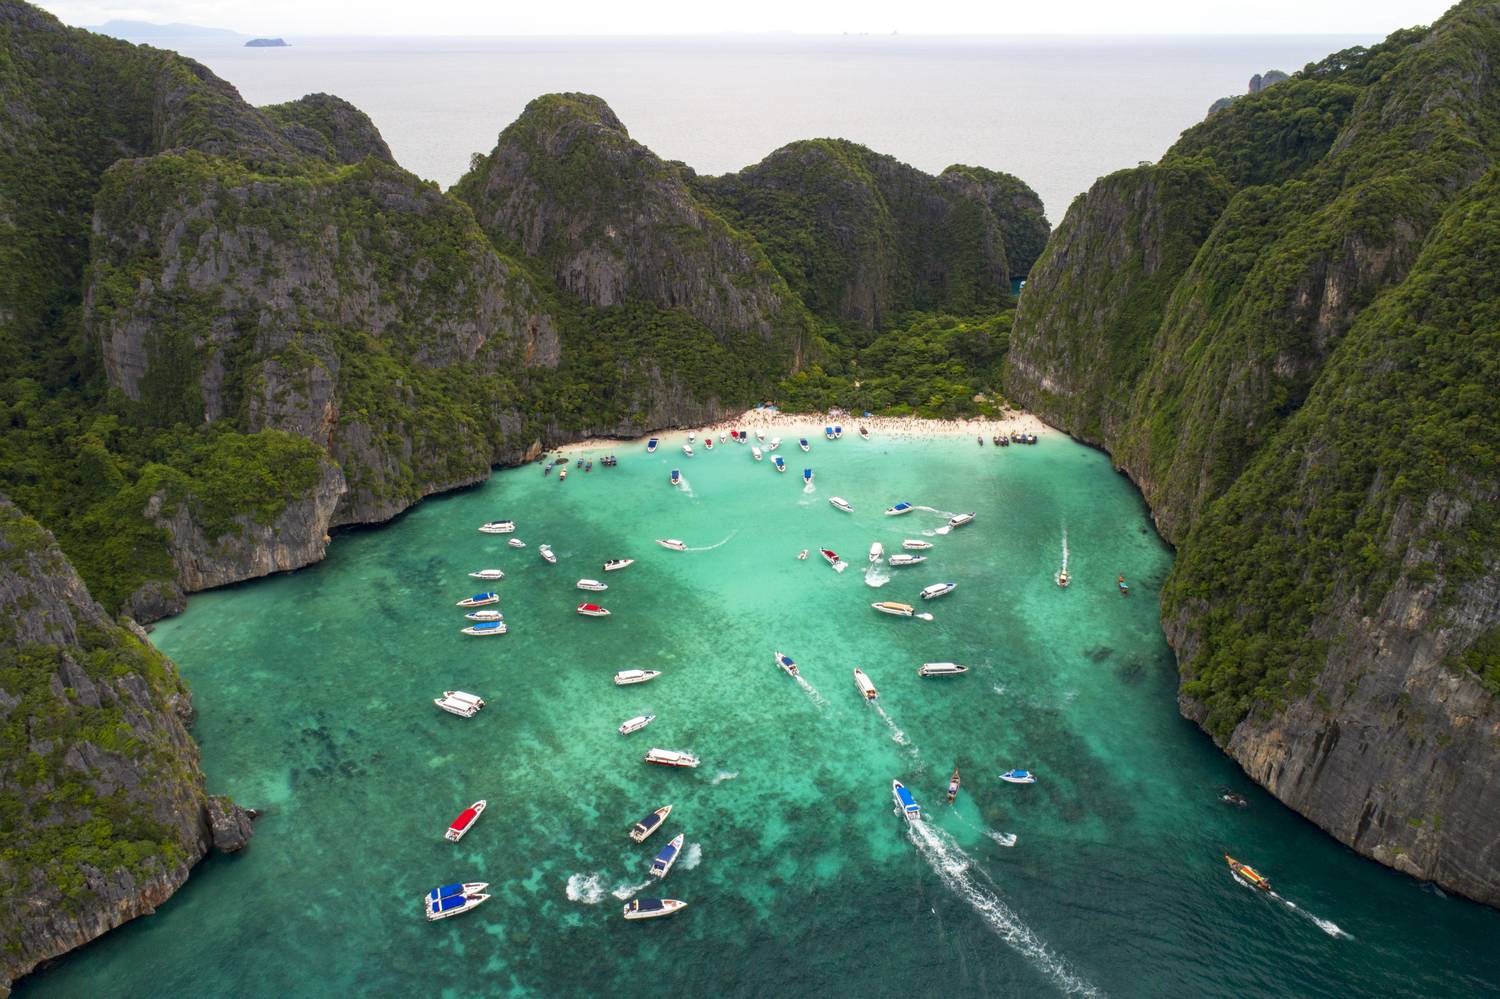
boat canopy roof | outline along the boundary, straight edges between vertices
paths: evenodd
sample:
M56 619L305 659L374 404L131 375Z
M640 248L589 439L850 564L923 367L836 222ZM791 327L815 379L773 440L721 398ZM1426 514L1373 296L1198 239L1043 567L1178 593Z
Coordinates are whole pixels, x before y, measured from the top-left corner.
M428 895L429 900L435 901L439 899L462 894L464 887L462 883L452 883L454 884L445 885L431 891Z
M910 791L903 785L898 784L895 790L898 797L904 809L909 812L920 809Z
M675 856L678 851L678 846L670 843L662 849L655 859L660 862L669 861Z
M659 911L665 908L663 900L657 899L637 899L632 902L634 911Z
M651 828L664 820L664 816L657 811L653 811L637 823L646 828Z
M472 630L481 631L498 629L501 623L498 621L485 621L474 625Z
M446 897L435 903L433 907L435 912L445 912L460 908L466 905L468 900L463 894L458 894Z

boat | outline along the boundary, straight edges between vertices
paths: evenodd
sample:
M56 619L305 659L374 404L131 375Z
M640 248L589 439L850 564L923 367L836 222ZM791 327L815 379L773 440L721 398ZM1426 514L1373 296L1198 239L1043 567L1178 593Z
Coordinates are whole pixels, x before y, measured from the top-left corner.
M933 549L933 544L927 541L918 539L907 539L902 541L902 548L911 551L923 551Z
M896 805L896 809L909 823L921 820L921 810L911 793L899 780L892 780L892 787L893 799Z
M870 438L870 433L866 427L861 426L858 431L861 438L868 441Z
M779 448L781 444L781 438L777 437L774 437L769 440L767 450L773 452Z
M806 560L810 552L810 549L802 549L798 556L798 560Z
M833 435L835 439L840 439L842 436L842 427L838 425L835 425Z
M967 524L973 521L976 515L973 511L959 514L950 519L948 523L949 528L956 528Z
M830 549L823 548L819 550L824 559L835 569L842 571L842 566L847 565L841 559L837 553Z
M670 484L674 486L679 486L681 483L681 472L677 469L672 469L670 477Z
M466 718L472 718L485 704L484 700L477 695L461 691L444 691L442 697L434 699L435 705L445 712Z
M488 883L467 883L443 886L428 893L426 897L424 906L426 917L429 921L435 921L470 911L491 898L482 891Z
M1066 569L1062 569L1056 574L1055 579L1057 585L1062 588L1066 588L1072 579Z
M748 444L749 436L748 432L740 429L738 439L740 444Z
M999 775L999 779L1014 784L1034 784L1036 781L1036 776L1027 770L1017 769L1011 769Z
M576 585L577 589L597 592L601 592L608 589L608 585L598 580L588 579L579 579Z
M682 541L678 539L657 539L656 543L667 549L680 552L687 550L687 545Z
M618 463L618 457L612 454L600 459L600 462L603 467L616 467Z
M682 449L683 454L687 457L690 458L694 456L694 451L690 444L685 444Z
M1008 447L1010 443L1009 437L1001 436L996 439L995 443L1002 447Z
M599 617L605 617L610 615L610 611L596 604L586 602L580 604L576 609L577 613L584 616Z
M950 662L929 662L921 665L917 670L917 675L924 677L956 675L967 672L969 667Z
M679 855L685 841L685 834L679 832L658 854L654 860L649 873L652 878L663 879L667 876Z
M1219 800L1224 803L1239 808L1243 808L1248 807L1249 802L1244 796L1227 788L1221 788L1219 794Z
M581 469L585 468L585 460L582 456L576 459L576 463L575 467Z
M655 715L651 714L646 714L633 717L620 725L618 730L621 735L627 735L643 729L647 726L655 719Z
M757 445L751 447L751 452L755 461L762 461L764 456L761 448Z
M673 806L668 805L661 807L650 813L633 826L629 834L631 839L639 844L660 828L667 816L671 813Z
M912 617L915 611L913 605L891 601L872 602L871 606L879 612L896 616Z
M465 618L472 621L496 621L503 620L503 614L498 610L476 610L465 614Z
M508 545L513 548L519 549L523 549L527 546L523 540L516 538L512 538L508 540Z
M953 582L942 582L929 585L922 590L920 596L925 600L931 600L946 595L956 589L957 584Z
M638 920L655 918L672 915L687 906L686 902L673 899L634 899L624 904L623 915L626 920Z
M602 567L604 572L615 571L625 568L634 563L634 559L625 558L623 559L613 559L605 562Z
M648 454L653 453L657 448L659 443L658 438L653 437L649 439L646 446L646 450Z
M814 476L813 470L810 468L805 468L803 474L804 481L809 484L813 482Z
M893 554L887 560L888 565L892 567L900 567L914 565L926 561L926 556L903 554Z
M873 683L865 673L859 668L854 668L853 673L854 679L857 687L867 701L872 701L878 699L878 693Z
M492 592L478 593L457 602L457 607L478 607L498 603L500 599L497 593Z
M467 574L471 577L484 580L500 580L505 578L504 572L497 568L490 568L474 571Z
M776 665L783 669L787 674L793 677L799 676L799 671L797 666L793 660L788 656L777 650L774 654Z
M592 458L584 464L584 471L587 473L592 471L593 463Z
M1266 892L1273 892L1270 881L1252 867L1239 861L1225 853L1224 858L1230 870L1241 879L1254 888Z
M773 464L778 472L783 473L785 472L787 467L784 458L778 455L773 458Z
M718 438L718 442L722 444L726 442L727 436L726 432L720 431ZM712 439L711 435L708 435L709 439Z
M732 439L736 442L740 442L740 434L738 430L732 430L729 432Z
M699 759L691 753L657 748L653 748L648 751L643 759L644 762L668 766L692 768L697 768L700 764Z
M912 511L914 507L911 503L902 501L895 504L884 512L886 516L896 516L906 514Z
M487 800L480 799L464 810L449 826L445 834L445 840L457 843L473 826L479 817L487 807Z
M978 446L983 447L985 442L982 434L977 436Z
M565 468L560 470L559 477L559 481L565 481L567 475L567 471Z
M810 451L810 444L806 438L799 438L799 445L804 452Z
M689 433L687 436L687 441L690 445L696 438L696 435L693 433Z
M538 545L538 553L543 560L550 564L556 564L557 558L550 546L546 544Z
M830 426L825 426L824 434L826 440L834 440L833 428Z
M493 534L504 534L513 533L515 529L515 525L513 521L505 520L487 522L477 529L482 533Z
M947 794L947 800L949 804L953 804L960 787L960 775L959 768L955 766L950 782Z
M885 551L882 543L878 542L872 543L868 554L869 562L872 564L879 563L884 556Z
M711 450L714 445L714 438L710 435L705 435L703 443L706 450Z
M549 476L553 466L550 462L544 466L544 476Z
M1129 591L1129 587L1124 578L1123 575L1117 576L1117 586L1122 596L1127 596Z
M829 503L837 509L847 513L853 513L855 508L846 500L841 497L834 496L829 498Z
M616 673L613 678L615 685L622 686L642 683L650 681L660 675L660 671L654 670L628 669Z
M473 636L486 637L506 634L508 630L506 623L502 620L479 622L461 629L461 633Z
M765 435L763 431L757 430L755 433L755 437L757 441L764 442L766 439Z

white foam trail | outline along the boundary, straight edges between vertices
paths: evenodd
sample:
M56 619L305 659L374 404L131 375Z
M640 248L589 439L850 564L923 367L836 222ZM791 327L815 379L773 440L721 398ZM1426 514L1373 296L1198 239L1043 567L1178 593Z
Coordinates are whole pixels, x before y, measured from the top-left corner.
M715 786L727 781L737 778L739 772L719 771L717 775L712 779L711 784Z
M701 552L713 550L727 543L731 540L739 533L737 528L730 535L713 545L697 547L688 547L685 551L692 552Z
M1293 902L1281 896L1277 893L1271 891L1270 895L1300 915L1308 919L1324 932L1333 938L1353 939L1352 935L1344 931L1335 923L1330 920L1323 919L1307 911L1302 909Z
M1050 978L1057 987L1067 994L1095 997L1103 995L1098 989L1080 977L1059 957L995 895L970 875L971 861L950 835L924 822L907 823L908 835L945 885L971 905L999 937Z
M935 617L930 613L920 613L912 615L917 619L928 621L933 621Z
M899 728L878 703L873 703L874 708L892 732L892 738L898 745L907 746L911 745L909 737Z
M913 511L921 511L935 514L947 520L951 520L956 514L950 511L939 510L930 506L918 505L913 507Z
M803 493L809 495L816 492L816 488L814 482L810 481L806 481L804 486Z
M845 571L848 567L848 563L841 560L831 566L836 572L841 573Z
M686 475L681 475L679 489L684 495L690 498L695 498L695 494Z
M616 898L622 900L627 900L653 882L648 878L647 880L635 885L622 884L616 887L611 893Z
M1062 532L1062 560L1061 571L1067 572L1069 557L1069 551L1066 525L1064 524Z
M680 863L684 870L689 870L694 869L701 863L702 855L701 844L696 842L687 845Z
M825 697L802 676L799 675L793 678L802 688L820 709L827 708L829 704Z
M937 528L933 533L939 536L945 536L951 532L952 528L948 525Z
M599 903L604 898L605 890L600 875L575 873L568 878L566 889L567 898L571 901L580 902L591 905Z
M891 574L883 568L881 563L871 563L867 569L865 575L865 582L868 586L877 588L883 586L891 580Z
M1016 834L1012 833L1001 833L986 829L982 832L985 836L1003 847L1015 847L1018 838Z

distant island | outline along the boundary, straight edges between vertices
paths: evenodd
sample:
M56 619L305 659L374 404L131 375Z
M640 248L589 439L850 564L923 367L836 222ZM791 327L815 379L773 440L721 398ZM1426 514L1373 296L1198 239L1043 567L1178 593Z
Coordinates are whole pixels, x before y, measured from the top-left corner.
M288 47L288 43L283 39L279 38L257 38L251 39L245 43L245 47Z

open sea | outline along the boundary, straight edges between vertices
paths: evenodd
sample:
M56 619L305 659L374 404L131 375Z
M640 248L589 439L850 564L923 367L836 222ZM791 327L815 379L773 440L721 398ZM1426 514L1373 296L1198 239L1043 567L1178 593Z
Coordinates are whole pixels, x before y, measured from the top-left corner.
M325 562L301 571L192 597L187 613L158 624L153 639L177 661L194 690L209 786L265 811L247 851L208 859L169 903L20 984L18 996L577 996L616 992L689 996L1475 996L1500 994L1500 915L1363 860L1260 792L1175 709L1175 667L1159 626L1158 590L1172 563L1135 488L1101 454L1051 433L1037 447L978 448L970 437L823 441L804 455L788 435L784 476L732 442L684 459L676 432L651 456L638 441L613 444L620 466L544 476L539 464L498 473L484 486L424 502L388 526L338 535ZM455 601L482 588L466 573L498 566L507 636L470 639ZM437 924L423 920L421 895L438 883L490 881L493 899L475 911ZM683 898L689 907L670 919L630 924L620 917L623 898ZM904 537L932 542L927 563L867 569L871 541L895 552ZM452 687L482 694L489 706L469 721L439 712L431 699ZM1226 851L1260 868L1278 887L1269 897L1235 882L1221 858ZM688 846L663 885L648 885L650 858L680 831ZM663 832L639 846L626 837L632 823L663 803L675 806ZM479 797L490 807L460 845L443 841L446 824ZM892 809L891 779L908 784L928 819L910 828ZM698 753L698 770L646 766L641 756L653 745ZM916 602L932 621L877 615L873 600ZM963 676L919 679L915 668L938 659L970 665ZM514 518L524 551L475 527ZM617 669L661 669L647 685L614 687ZM957 581L953 594L923 605L917 591L933 581ZM658 717L645 731L620 737L619 722L646 711ZM1034 770L1038 783L1015 787L996 778L1011 766ZM881 693L867 705L851 680L858 665ZM772 665L778 648L798 660L805 684ZM953 766L964 774L956 806L943 803ZM816 555L824 545L851 563L837 574ZM575 614L585 598L613 611L605 620ZM942 534L948 515L975 510L974 523ZM1219 802L1224 786L1248 797L1245 809ZM582 576L608 582L602 595L575 589ZM900 519L882 513L899 499L919 507ZM638 560L622 572L600 571L612 556ZM666 536L688 543L680 554L652 543ZM551 543L560 563L541 561L537 544ZM1065 558L1073 585L1053 583Z

